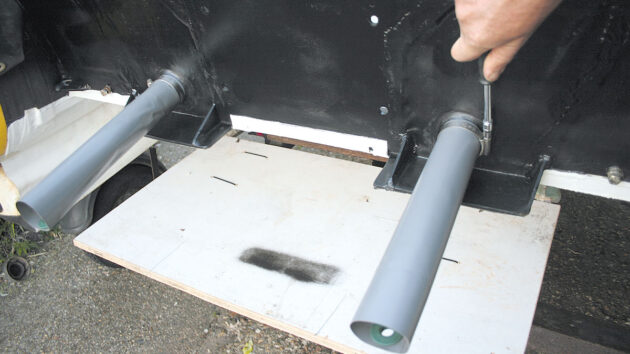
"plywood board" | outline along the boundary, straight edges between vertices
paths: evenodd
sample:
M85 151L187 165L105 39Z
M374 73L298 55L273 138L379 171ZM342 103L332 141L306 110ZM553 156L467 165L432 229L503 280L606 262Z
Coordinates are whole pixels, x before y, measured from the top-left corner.
M372 184L379 171L377 167L225 137L211 149L196 151L113 211L75 239L77 246L152 278L254 319L343 352L383 352L358 340L349 328L352 317L368 285L408 199L409 195L373 189ZM526 217L508 216L462 206L444 256L458 263L443 260L409 352L524 352L560 206L535 201L531 213ZM253 248L260 248L335 267L339 270L329 284L303 281L241 261L242 253Z
M245 116L235 115L231 115L232 128L239 130L269 134L286 137L339 148L362 152L371 155L388 158L388 145L386 140L379 139L324 130L289 124L275 121L271 121Z
M630 182L623 181L618 184L614 184L610 183L607 177L566 171L550 170L544 171L540 184L544 185L578 192L608 198L622 200L630 202Z

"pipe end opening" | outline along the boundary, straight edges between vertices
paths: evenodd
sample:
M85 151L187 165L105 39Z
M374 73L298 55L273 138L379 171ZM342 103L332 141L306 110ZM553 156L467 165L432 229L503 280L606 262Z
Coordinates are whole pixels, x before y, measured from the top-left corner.
M392 352L405 353L409 348L409 340L398 331L390 327L376 323L361 321L354 321L351 325L351 329L358 338L369 344Z
M28 274L29 269L28 262L24 259L20 257L13 257L6 262L5 267L5 273L12 279L18 281L23 280Z
M370 331L371 338L379 344L388 346L393 345L397 343L402 339L401 335L392 329L384 327L379 325L373 324Z
M28 225L30 227L37 231L50 231L50 226L38 212L30 206L22 201L17 201L16 206L22 218Z

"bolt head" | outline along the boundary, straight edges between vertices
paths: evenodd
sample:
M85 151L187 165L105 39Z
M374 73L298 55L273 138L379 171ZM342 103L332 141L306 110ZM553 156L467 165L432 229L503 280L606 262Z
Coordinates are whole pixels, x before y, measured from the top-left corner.
M100 90L100 93L104 96L108 95L108 94L112 93L111 87L109 85L105 85L105 87L104 88Z
M619 166L612 166L607 169L607 176L610 183L616 185L620 183L623 180L624 176L623 172Z

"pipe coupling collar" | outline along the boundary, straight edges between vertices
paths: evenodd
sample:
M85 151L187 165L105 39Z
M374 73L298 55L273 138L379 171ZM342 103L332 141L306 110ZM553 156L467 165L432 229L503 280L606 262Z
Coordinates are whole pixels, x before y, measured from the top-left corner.
M165 70L157 81L162 81L166 83L172 87L177 92L180 99L180 102L184 100L185 95L184 80L177 74L170 70Z
M460 112L450 112L445 115L440 126L439 130L440 132L445 129L451 127L457 127L465 129L473 133L479 140L480 146L481 144L480 155L484 154L483 153L484 139L482 130L481 125L482 125L482 121L469 114Z

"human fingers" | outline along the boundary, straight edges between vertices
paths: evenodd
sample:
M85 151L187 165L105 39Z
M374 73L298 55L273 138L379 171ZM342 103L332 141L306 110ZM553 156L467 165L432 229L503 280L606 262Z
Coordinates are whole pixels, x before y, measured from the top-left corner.
M516 54L528 39L528 37L520 37L500 46L493 48L487 56L484 62L483 72L485 79L491 82L496 81L503 72L508 64L510 63Z
M451 55L455 61L462 62L471 61L479 57L489 49L476 46L472 45L462 37L460 36L457 40L453 45L451 49Z

